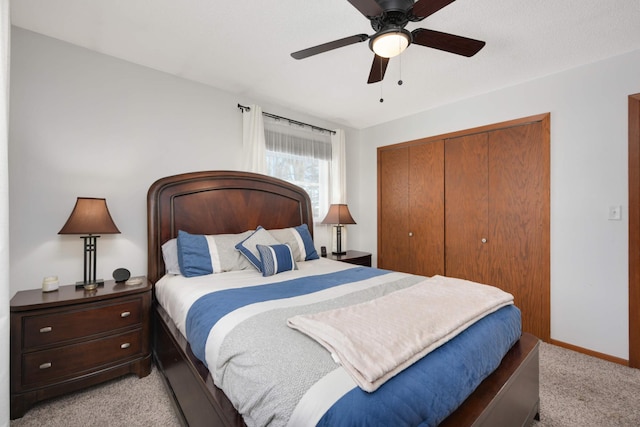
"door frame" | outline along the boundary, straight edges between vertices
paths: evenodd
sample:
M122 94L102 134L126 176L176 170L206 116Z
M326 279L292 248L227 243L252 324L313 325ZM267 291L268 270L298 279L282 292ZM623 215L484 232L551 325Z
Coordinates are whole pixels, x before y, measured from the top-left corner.
M629 367L640 368L640 93L628 96L628 125L629 129L628 152L629 222L629 245L628 249L629 263Z

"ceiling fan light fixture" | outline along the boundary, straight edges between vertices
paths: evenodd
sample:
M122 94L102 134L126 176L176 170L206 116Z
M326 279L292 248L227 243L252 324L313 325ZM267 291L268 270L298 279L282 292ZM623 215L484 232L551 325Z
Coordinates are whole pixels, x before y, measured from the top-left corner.
M384 58L389 58L394 57L400 54L408 47L411 42L411 33L405 29L391 28L390 29L381 31L370 39L370 49L377 55Z

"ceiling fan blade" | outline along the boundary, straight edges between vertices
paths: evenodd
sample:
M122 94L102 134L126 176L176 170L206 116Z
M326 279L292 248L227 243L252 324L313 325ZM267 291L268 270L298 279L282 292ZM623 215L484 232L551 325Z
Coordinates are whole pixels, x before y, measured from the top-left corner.
M459 36L420 28L412 31L413 43L468 57L473 56L485 46L486 42Z
M298 51L291 54L294 59L302 59L318 54L323 53L328 51L346 46L367 40L370 37L366 34L360 34L351 36L309 48Z
M412 9L412 14L420 20L425 18L429 16L455 1L456 0L418 0L414 5Z
M384 11L380 5L374 0L348 0L351 4L367 18L372 18L381 15Z
M389 60L389 58L386 58L375 55L370 72L369 78L367 83L369 84L379 82L383 80Z

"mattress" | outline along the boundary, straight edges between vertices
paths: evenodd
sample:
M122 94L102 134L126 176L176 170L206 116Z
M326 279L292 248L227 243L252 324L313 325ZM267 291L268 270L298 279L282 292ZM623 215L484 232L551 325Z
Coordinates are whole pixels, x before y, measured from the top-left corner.
M408 274L361 267L324 259L299 263L300 269L264 278L257 271L247 270L190 278L166 275L156 285L156 297L183 335L188 338L194 353L208 366L215 384L224 391L249 426L258 425L436 425L460 405L479 383L495 369L504 355L520 336L520 311L511 304L483 318L388 381L373 393L364 392L322 346L304 334L287 327L287 320L293 316L344 307L377 298L414 285L425 278ZM270 296L275 289L287 289L273 300ZM206 322L195 315L198 311L206 314ZM193 325L203 322L211 324L203 329Z

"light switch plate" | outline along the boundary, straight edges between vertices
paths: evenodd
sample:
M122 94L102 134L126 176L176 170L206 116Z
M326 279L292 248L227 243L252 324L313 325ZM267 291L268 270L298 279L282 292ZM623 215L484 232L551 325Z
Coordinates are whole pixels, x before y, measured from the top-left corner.
M619 206L609 206L609 212L608 219L611 220L621 220L621 206L617 205Z

